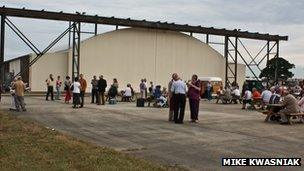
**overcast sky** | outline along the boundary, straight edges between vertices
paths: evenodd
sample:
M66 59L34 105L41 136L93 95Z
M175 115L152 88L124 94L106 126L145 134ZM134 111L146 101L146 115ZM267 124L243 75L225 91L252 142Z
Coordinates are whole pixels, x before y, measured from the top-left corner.
M126 18L143 19L155 21L165 21L193 25L198 25L221 28L246 30L256 32L284 35L289 35L289 41L285 42L281 42L281 56L300 67L304 66L304 32L304 0L222 0L110 0L39 0L2 0L0 6L4 5L8 7L35 9L43 9L51 11L56 11L73 12L78 11L93 15L97 14L101 16L112 16ZM45 21L21 20L17 18L11 18L12 21L17 24L26 35L40 48L44 47L61 32L68 26L65 22L51 21ZM26 53L31 51L11 32L8 29L6 39L6 59ZM264 46L263 42L249 41L243 42L250 48L252 54L258 53L258 48ZM99 27L99 32L110 31L112 27ZM83 29L93 30L90 24L86 24ZM58 46L66 46L67 42L65 39ZM195 36L203 39L199 34Z

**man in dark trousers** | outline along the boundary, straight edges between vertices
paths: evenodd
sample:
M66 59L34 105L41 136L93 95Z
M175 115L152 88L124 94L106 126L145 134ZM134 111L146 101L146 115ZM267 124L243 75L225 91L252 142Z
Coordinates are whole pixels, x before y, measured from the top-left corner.
M80 83L81 84L80 95L81 102L80 107L81 109L84 105L84 100L85 92L87 87L87 83L85 79L84 78L83 74L80 74L79 84Z
M91 94L92 98L91 103L95 103L94 102L98 103L98 88L97 84L98 86L98 81L96 76L94 75L92 80L91 81L92 89Z
M98 88L98 95L99 93L98 98L98 105L105 105L105 99L104 95L107 85L107 83L105 79L103 79L103 75L102 74L99 78L97 86Z
M183 124L184 115L186 100L186 83L181 80L177 74L174 74L173 76L173 80L174 80L171 87L171 91L173 95L174 103L174 120L176 124Z

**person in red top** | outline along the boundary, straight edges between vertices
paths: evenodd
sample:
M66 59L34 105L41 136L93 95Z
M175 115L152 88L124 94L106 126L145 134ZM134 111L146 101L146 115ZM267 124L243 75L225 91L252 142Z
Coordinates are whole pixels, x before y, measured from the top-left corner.
M252 89L253 95L252 93L253 100L260 100L262 98L260 92L256 90L258 89L254 88Z

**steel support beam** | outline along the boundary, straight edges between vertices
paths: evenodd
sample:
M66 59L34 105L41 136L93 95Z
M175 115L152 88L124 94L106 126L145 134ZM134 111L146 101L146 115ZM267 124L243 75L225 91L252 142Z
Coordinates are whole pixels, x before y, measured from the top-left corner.
M69 21L87 23L101 24L123 26L130 27L134 27L156 29L167 30L183 32L189 32L205 34L216 35L222 36L235 37L260 40L267 40L271 41L284 40L288 40L288 36L284 36L264 34L256 33L245 31L236 30L219 29L211 27L194 26L171 23L163 22L157 22L142 20L138 20L126 19L111 17L104 17L80 14L80 13L76 14L59 12L53 12L37 10L20 9L12 8L0 7L0 14L3 14L7 16L21 17L28 18L45 19L52 20Z
M3 84L4 82L4 75L5 77L4 68L4 59L5 37L5 21L6 17L5 15L1 15L1 24L0 28L1 26L0 37L0 83ZM2 86L1 84L0 86Z
M235 67L234 70L235 68L234 77L234 82L237 83L237 73L238 65L237 67L238 63L238 52L237 54L238 50L238 37L235 37L235 56L234 63Z
M71 47L71 32L72 34L71 30L72 29L69 30L68 39L68 44L69 50ZM72 28L71 27L72 23L73 22L69 21L69 28Z
M226 68L225 66L225 86L227 86L229 82L228 73L229 64L228 59L228 52L229 54L228 47L228 43L229 43L228 41L229 37L227 36L225 36L225 43L224 43L225 45L224 50L225 64Z
M94 31L95 37L97 35L98 31L98 25L99 24L95 23L95 27Z
M32 65L36 62L46 53L57 43L71 30L74 25L74 24L72 25L68 28L54 40L39 54L31 61L29 62L28 66L25 67L25 69L16 74L13 78L15 78L15 77L20 75L26 71L28 71Z
M275 65L276 63L275 72L275 81L277 85L278 81L278 65L279 51L279 41L276 42L277 46L277 50L275 58L276 59L275 63L276 61Z
M81 41L80 43L81 35L81 23L74 23L73 32L73 39L72 56L72 77L73 81L76 77L79 77L80 71L79 72L80 66L80 47Z

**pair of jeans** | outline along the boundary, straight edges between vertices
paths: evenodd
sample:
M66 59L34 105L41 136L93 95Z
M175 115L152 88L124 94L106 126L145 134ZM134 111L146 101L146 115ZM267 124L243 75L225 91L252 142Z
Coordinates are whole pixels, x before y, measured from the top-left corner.
M58 100L60 100L61 92L60 87L56 87L56 95L55 99Z

